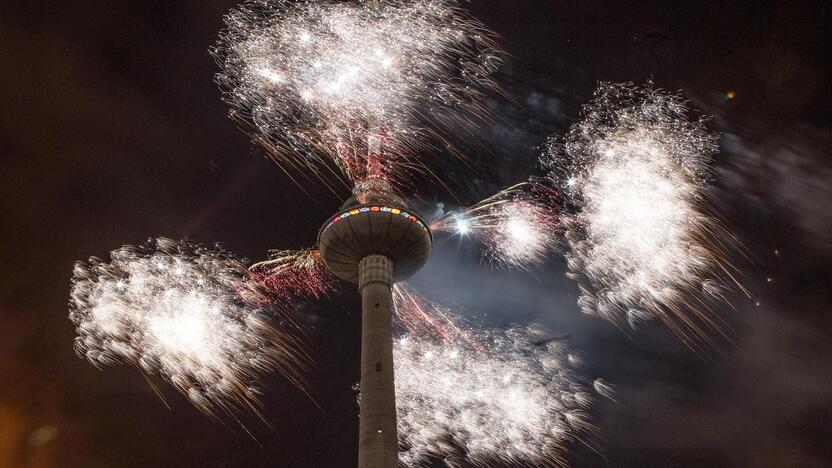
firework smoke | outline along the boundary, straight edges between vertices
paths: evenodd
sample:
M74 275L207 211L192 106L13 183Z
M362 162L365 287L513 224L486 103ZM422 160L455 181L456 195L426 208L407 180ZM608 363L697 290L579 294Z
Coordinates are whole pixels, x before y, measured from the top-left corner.
M410 334L397 338L394 343L397 407L402 463L407 466L427 465L432 457L442 457L450 466L466 461L483 467L498 460L507 463L563 466L566 444L594 431L586 412L594 399L576 375L563 343L534 344L533 332L525 328L477 332L479 346L475 347L467 343L452 343L423 336Z
M126 246L111 252L110 263L94 257L87 262L76 262L72 281L69 317L76 326L75 348L78 354L97 366L125 363L135 365L145 372L162 376L204 413L213 414L218 409L228 412L245 407L257 412L256 383L259 377L272 370L279 370L296 383L303 359L295 340L285 331L274 328L262 311L242 298L238 291L247 289L247 272L240 260L222 249L159 238L138 247Z
M580 283L582 294L579 302L584 312L598 315L617 323L627 323L633 327L640 321L659 318L690 344L702 340L710 342L703 331L708 328L721 329L719 320L708 311L706 298L720 296L724 284L730 279L724 252L732 237L721 228L711 213L705 192L710 173L709 163L717 148L717 136L707 130L702 120L689 121L687 104L678 96L648 87L638 87L631 84L602 84L589 104L584 107L582 118L562 140L551 140L542 158L565 193L574 216L566 220L566 238L570 248L566 256L573 278Z
M426 125L452 130L461 119L451 122L436 110L448 108L478 113L482 110L477 87L494 85L489 77L500 60L490 32L457 7L454 0L389 0L362 2L252 0L226 15L227 28L212 51L222 69L216 77L232 110L231 116L255 128L255 138L267 146L279 164L319 172L322 162L330 158L352 182L375 176L390 178L393 172L405 172L419 165L405 157L428 131Z
M452 212L435 222L431 227L434 232L451 232L461 237L472 236L484 245L484 255L488 260L497 265L526 269L543 263L551 251L555 248L558 223L554 208L555 192L541 184L534 182L527 182L510 187L460 212Z

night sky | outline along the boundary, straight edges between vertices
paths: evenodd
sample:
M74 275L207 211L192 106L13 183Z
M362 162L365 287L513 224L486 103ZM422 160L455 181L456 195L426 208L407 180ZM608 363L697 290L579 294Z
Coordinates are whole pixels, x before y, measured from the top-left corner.
M352 388L358 377L360 316L358 295L349 286L329 300L300 305L309 330L311 399L277 376L269 380L264 400L270 428L256 419L245 419L253 438L232 419L209 420L161 381L168 409L136 370L125 366L98 370L74 354L74 329L66 314L72 263L156 235L215 243L256 262L270 250L311 246L322 220L342 201L320 185L306 184L301 191L228 117L212 75L218 70L208 52L233 1L208 0L196 2L16 2L0 8L0 241L0 467L351 467L357 458L358 409ZM455 196L467 204L536 172L537 147L549 135L566 131L599 81L634 81L681 92L693 106L714 117L708 126L722 134L712 190L722 217L742 241L745 254L735 258L752 298L734 294L721 312L733 330L718 352L694 353L657 323L628 335L601 319L582 316L576 304L577 286L564 277L565 265L556 256L539 272L498 271L480 263L474 247L439 242L428 266L411 283L429 299L462 306L480 322L500 326L540 321L557 334L571 334L569 345L584 356L586 378L601 377L617 386L616 403L602 399L593 409L595 451L575 443L568 458L572 466L832 467L832 318L832 242L831 69L822 51L830 42L830 8L825 3L707 4L477 0L465 5L497 34L511 57L497 76L510 98L493 96L489 103L502 120L480 128L476 168L449 167ZM426 189L425 203L454 200L449 194Z

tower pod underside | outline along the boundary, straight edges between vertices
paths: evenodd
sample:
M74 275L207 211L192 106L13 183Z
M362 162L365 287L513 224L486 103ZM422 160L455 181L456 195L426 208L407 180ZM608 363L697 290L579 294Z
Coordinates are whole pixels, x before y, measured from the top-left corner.
M403 280L415 273L426 263L432 249L432 234L428 226L419 216L400 206L381 203L368 203L353 206L340 211L326 222L319 232L318 241L321 257L328 268L339 278L354 283L358 283L359 275L359 261L370 255L382 255L392 260L394 281Z

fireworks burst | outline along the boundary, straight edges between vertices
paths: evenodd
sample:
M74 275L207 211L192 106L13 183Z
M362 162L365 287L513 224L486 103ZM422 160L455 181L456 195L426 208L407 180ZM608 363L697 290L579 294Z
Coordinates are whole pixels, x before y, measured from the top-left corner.
M222 69L216 77L232 110L231 116L252 126L260 134L252 136L268 147L278 163L317 172L329 157L353 183L374 176L387 177L419 166L406 157L428 131L425 124L447 130L458 126L460 119L450 120L436 110L450 108L480 114L482 107L478 87L495 85L489 78L500 60L492 35L484 26L457 7L455 0L389 0L362 2L252 0L225 16L227 26L213 52Z
M412 288L401 284L396 286L394 297L399 336L394 341L397 411L401 447L400 460L406 466L421 466L440 456L451 466L463 461L483 466L496 460L512 463L526 463L564 466L565 444L595 432L587 413L594 400L575 371L581 364L577 355L569 353L564 341L549 338L549 333L539 324L502 330L479 330L463 325L457 314L418 295ZM613 388L599 379L594 382L595 392L612 399Z
M648 87L643 88L628 84L602 84L589 104L583 110L582 120L572 128L563 140L551 140L542 161L554 170L553 175L562 185L575 216L566 222L566 236L570 249L566 256L573 277L580 283L582 294L579 302L584 312L599 315L617 323L627 323L633 327L640 321L659 318L687 342L711 342L702 327L722 330L721 322L709 312L706 299L720 295L726 281L732 281L724 254L733 237L722 228L711 213L705 192L710 173L709 163L717 148L717 136L707 130L702 120L689 121L687 104L678 96Z
M286 331L275 328L262 311L242 298L237 291L247 288L247 271L239 259L223 249L205 247L189 242L158 238L138 247L128 246L112 251L110 263L94 257L87 262L76 262L72 282L69 317L77 328L75 347L78 354L97 366L125 363L135 365L145 372L162 376L203 412L214 415L217 408L229 413L236 409L248 408L257 413L257 379L269 371L280 370L292 381L299 383L299 371L304 360L297 343Z
M275 305L285 308L289 308L293 302L300 298L318 299L335 289L335 278L322 262L318 250L308 249L296 251L274 251L270 253L270 260L257 263L249 267L252 300L266 300L262 305Z
M428 463L432 457L442 457L450 466L465 460L482 467L497 460L508 463L564 466L565 444L595 431L586 413L594 398L579 381L562 343L554 342L541 346L535 345L529 329L515 328L506 331L494 330L476 334L481 346L440 341L425 336L410 334L395 339L394 346L398 424L401 446L400 459L405 466L420 466Z
M555 237L558 231L558 222L552 205L556 194L551 190L536 182L527 182L510 187L461 212L453 212L440 219L431 226L433 232L451 232L462 237L470 235L484 244L484 256L496 265L524 268L541 265L556 245Z

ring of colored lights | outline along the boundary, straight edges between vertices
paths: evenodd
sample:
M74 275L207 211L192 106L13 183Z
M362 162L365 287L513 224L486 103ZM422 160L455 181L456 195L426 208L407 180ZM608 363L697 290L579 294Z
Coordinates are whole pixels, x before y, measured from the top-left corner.
M424 230L429 231L426 224L416 215L407 211L398 208L380 205L369 204L358 207L352 208L336 215L327 222L322 229L322 232L325 231L336 223L350 216L357 215L364 213L372 213L379 212L383 213L388 212L394 215L399 215L419 225Z
M329 218L319 232L318 241L321 257L329 269L339 278L352 282L358 282L358 263L367 255L384 255L394 263L394 280L399 281L410 276L423 266L429 256L432 246L432 234L428 226L420 217L409 210L387 204L369 203L350 207Z

